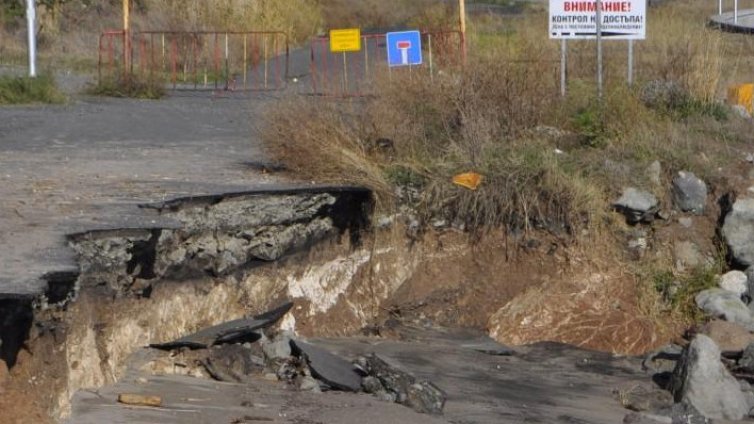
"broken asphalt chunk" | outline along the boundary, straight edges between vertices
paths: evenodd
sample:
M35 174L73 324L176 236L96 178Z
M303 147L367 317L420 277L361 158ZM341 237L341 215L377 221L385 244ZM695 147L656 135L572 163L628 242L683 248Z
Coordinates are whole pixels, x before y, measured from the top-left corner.
M495 356L510 356L514 354L514 350L488 337L480 337L480 338L469 343L462 344L461 347L482 353Z
M258 339L259 336L256 331L270 326L282 318L292 307L293 303L289 302L281 306L265 313L249 318L240 319L227 322L201 330L195 333L170 342L164 343L150 344L149 346L156 349L169 350L185 347L192 349L202 349L207 348L213 345L233 342L245 338L251 338Z
M360 390L362 381L361 377L355 370L353 365L349 362L321 348L296 340L291 340L291 347L294 355L300 357L304 357L314 377L325 383L333 388L338 390L356 392Z

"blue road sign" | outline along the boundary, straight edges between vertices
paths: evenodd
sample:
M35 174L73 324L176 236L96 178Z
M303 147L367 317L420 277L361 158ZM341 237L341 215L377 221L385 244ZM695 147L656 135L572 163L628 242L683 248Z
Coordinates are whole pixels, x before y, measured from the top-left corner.
M388 63L390 67L422 65L422 58L421 35L419 31L404 31L402 32L391 32L386 34L386 38Z

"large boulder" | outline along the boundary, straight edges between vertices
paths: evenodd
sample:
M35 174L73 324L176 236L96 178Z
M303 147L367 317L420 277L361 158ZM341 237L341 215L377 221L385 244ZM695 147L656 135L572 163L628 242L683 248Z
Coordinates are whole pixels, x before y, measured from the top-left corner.
M692 173L688 172L680 171L677 176L673 179L672 188L673 199L676 206L683 212L690 212L696 214L703 214L708 192L706 184Z
M635 224L641 222L652 222L659 209L659 203L656 197L651 193L637 189L633 187L625 188L620 198L613 203L615 209L624 214L627 220L631 224Z
M695 299L697 305L706 313L714 317L721 317L730 322L736 323L750 330L754 329L754 324L751 313L738 294L730 291L718 288L714 288L700 292Z
M681 402L691 405L708 418L718 419L739 420L747 416L749 412L749 405L746 397L742 391L738 382L727 370L721 362L721 352L713 340L704 335L698 334L685 350L680 359L673 374L671 384L671 391L676 402Z
M722 230L722 234L725 241L734 260L739 263L746 266L754 265L754 199L750 198L738 199L733 205L732 209L725 218Z

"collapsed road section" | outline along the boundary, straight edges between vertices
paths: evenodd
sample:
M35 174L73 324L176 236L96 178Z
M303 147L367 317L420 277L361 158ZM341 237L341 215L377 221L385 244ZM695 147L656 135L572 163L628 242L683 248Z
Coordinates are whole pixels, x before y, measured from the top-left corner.
M357 188L317 187L313 188L247 192L185 198L141 206L143 213L156 219L146 221L157 225L128 228L97 229L69 235L68 244L77 256L78 270L69 269L44 275L45 286L37 293L3 294L0 298L0 357L11 370L17 367L36 378L23 381L12 381L22 392L31 393L50 409L52 416L65 416L69 410L69 399L77 389L101 386L116 380L125 366L125 359L135 350L153 341L175 337L205 325L243 317L277 302L289 294L277 289L254 293L261 280L285 281L288 274L309 261L299 259L315 245L330 246L346 255L359 245L361 236L368 228L372 206L371 192ZM267 271L267 264L277 264L278 270Z

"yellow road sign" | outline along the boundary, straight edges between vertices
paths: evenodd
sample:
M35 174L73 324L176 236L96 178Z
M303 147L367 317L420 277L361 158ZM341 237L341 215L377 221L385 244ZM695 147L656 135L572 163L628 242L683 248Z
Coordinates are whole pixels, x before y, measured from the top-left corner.
M332 53L347 52L356 52L361 50L361 36L359 28L354 28L350 29L339 29L330 31L330 49Z

